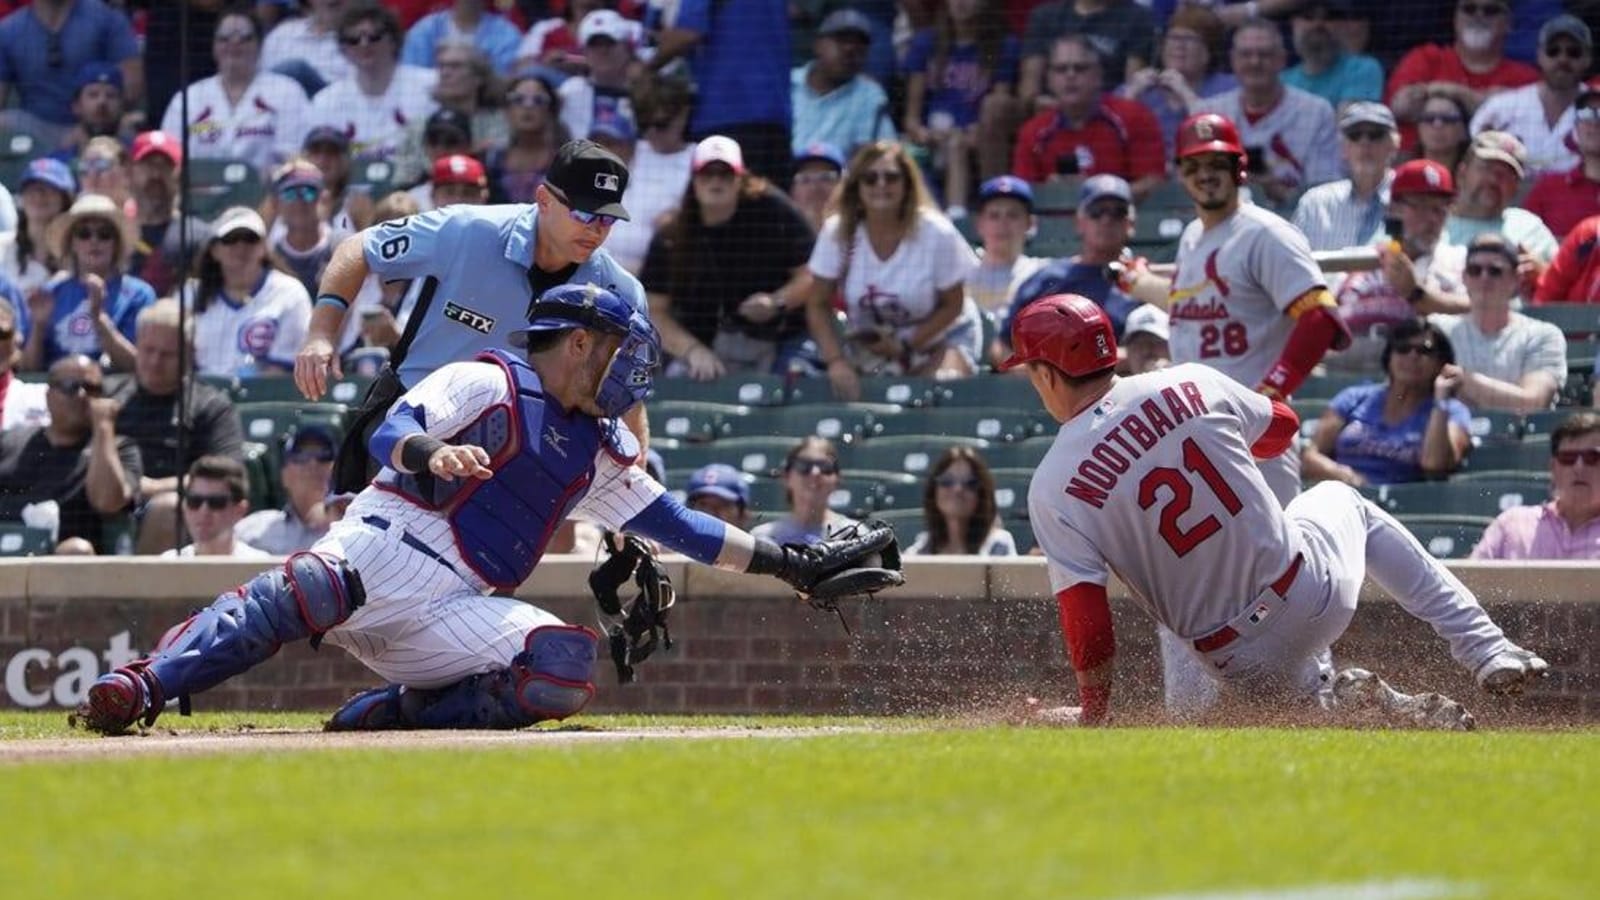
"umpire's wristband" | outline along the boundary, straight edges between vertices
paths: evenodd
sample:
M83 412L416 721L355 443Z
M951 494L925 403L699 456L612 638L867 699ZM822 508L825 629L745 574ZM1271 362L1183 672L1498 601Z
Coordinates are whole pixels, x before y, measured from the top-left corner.
M342 312L349 309L351 303L344 298L332 293L322 293L317 298L314 305L319 307L326 306L337 308Z
M429 461L436 451L448 445L438 438L424 434L416 434L407 437L401 445L400 460L402 469L409 473L420 473L429 471Z

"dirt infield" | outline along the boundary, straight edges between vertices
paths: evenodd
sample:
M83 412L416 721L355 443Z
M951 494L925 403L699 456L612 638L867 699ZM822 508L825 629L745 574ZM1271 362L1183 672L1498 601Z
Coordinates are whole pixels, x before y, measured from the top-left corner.
M424 749L541 747L657 740L758 739L790 739L886 730L871 726L788 727L752 727L730 726L625 728L606 729L574 726L565 728L509 731L411 731L364 733L331 733L303 730L254 729L198 734L155 730L116 737L93 737L0 741L0 765L51 760L74 760L157 755L176 756L208 754L347 749Z

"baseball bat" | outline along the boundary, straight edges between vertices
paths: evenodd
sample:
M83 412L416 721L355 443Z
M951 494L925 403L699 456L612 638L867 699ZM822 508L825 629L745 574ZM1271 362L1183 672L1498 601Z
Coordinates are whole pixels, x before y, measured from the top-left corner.
M1356 247L1329 251L1317 251L1312 254L1322 270L1329 273L1367 271L1378 268L1378 255L1376 250L1370 247ZM1155 263L1150 265L1148 270L1154 275L1169 276L1175 271L1175 263Z

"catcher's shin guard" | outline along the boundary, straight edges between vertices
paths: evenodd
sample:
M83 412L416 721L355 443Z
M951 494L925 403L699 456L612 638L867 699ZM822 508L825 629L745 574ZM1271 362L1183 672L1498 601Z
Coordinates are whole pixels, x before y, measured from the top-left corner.
M102 676L91 688L82 715L85 726L107 733L120 733L142 718L146 725L153 723L167 700L203 691L272 657L284 642L309 638L315 641L329 629L345 621L365 599L358 575L337 557L303 551L290 556L281 568L270 570L218 599L164 636L157 654Z
M336 712L326 727L330 731L413 729L516 729L542 721L563 719L580 711L594 695L592 680L598 636L585 626L538 627L528 634L524 651L516 655L505 669L474 675L440 689L417 689L394 685L357 694Z

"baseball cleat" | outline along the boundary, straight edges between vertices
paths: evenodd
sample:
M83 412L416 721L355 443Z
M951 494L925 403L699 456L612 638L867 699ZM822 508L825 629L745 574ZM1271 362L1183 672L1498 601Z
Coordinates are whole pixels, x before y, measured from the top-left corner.
M150 685L138 670L131 669L118 669L98 678L89 688L87 699L78 709L78 719L87 729L107 735L117 735L125 733L142 717L148 716L148 721L153 721Z
M1373 710L1395 724L1443 730L1467 731L1475 728L1475 719L1461 704L1437 693L1430 692L1413 695L1400 692L1369 671L1360 669L1346 669L1337 674L1333 688L1338 708L1358 711Z
M369 731L402 729L408 727L401 703L402 689L398 684L364 691L350 698L325 725L325 731Z
M1532 652L1512 645L1506 649L1492 656L1479 665L1475 673L1478 684L1487 692L1499 694L1516 694L1521 692L1526 684L1547 674L1549 670L1548 663Z

